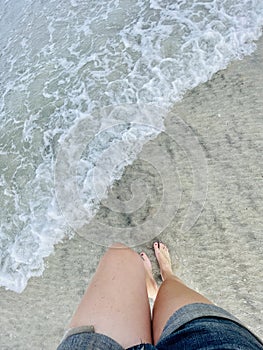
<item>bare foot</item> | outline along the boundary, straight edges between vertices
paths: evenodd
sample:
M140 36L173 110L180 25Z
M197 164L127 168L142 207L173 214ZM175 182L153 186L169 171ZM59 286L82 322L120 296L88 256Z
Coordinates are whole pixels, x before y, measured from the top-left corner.
M146 272L146 285L147 289L148 297L153 299L155 300L158 290L158 286L153 276L152 271L152 266L150 261L148 257L145 252L141 252L140 255L143 261Z
M174 273L172 271L170 255L168 249L163 243L159 242L160 243L156 242L154 244L154 249L157 260L159 264L160 269L160 273L163 281L168 277L166 276L170 276Z

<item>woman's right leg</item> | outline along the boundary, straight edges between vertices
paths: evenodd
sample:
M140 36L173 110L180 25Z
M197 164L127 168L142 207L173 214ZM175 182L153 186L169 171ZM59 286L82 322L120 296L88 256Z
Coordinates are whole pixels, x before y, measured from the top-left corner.
M126 348L133 346L140 343L152 343L151 328L151 320L150 309L146 286L146 274L143 261L137 253L131 249L120 243L114 243L108 250L102 258L95 273L69 325L69 328L94 325L96 333L101 333L112 338Z
M155 242L154 245L155 254L158 261L163 282L159 289L154 305L153 312L153 319L152 323L154 344L157 343L168 319L172 316L175 311L188 304L197 303L202 303L213 304L208 299L188 287L177 277L172 272L170 256L169 255L168 248L162 243Z

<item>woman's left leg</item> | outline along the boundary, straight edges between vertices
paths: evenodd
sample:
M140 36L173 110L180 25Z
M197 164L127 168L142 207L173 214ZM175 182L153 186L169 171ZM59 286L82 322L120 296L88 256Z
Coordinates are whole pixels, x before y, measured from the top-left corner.
M151 319L150 310L146 287L146 273L142 259L138 254L129 248L122 244L116 243L108 250L102 258L98 266L97 270L80 303L69 325L70 328L88 325L94 325L95 332L104 334L112 338L125 348L142 343L152 343L151 330Z

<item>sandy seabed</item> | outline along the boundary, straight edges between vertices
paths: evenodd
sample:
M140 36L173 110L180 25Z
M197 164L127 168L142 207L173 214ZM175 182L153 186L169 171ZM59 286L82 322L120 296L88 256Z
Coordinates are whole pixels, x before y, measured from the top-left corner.
M190 286L203 294L219 306L231 312L260 337L263 337L263 222L262 213L263 191L262 181L263 175L262 161L263 147L263 39L261 38L255 53L241 61L234 62L225 70L220 71L208 82L199 86L186 94L181 102L176 104L166 120L166 136L169 135L174 116L178 116L186 122L197 137L205 155L207 164L207 186L206 200L202 213L193 227L185 233L180 229L189 196L191 181L187 170L180 172L180 180L184 195L180 204L180 208L170 223L158 237L168 245L178 276ZM32 278L24 292L20 294L0 289L0 315L1 325L0 348L4 350L15 349L19 350L34 349L52 350L56 348L72 315L92 276L99 260L106 248L75 235L75 237L56 246L55 253L46 259L46 268L41 278ZM102 208L97 215L117 226L134 225L138 217L130 215L129 220L122 215L110 215ZM152 239L134 248L137 252L144 250L152 260L155 276L159 279L157 267L151 247ZM172 161L173 157L173 143L163 134L151 143L168 150ZM119 191L132 176L137 166L136 161L133 166L129 167L118 185ZM148 205L153 208L154 202ZM158 193L155 197L158 202Z

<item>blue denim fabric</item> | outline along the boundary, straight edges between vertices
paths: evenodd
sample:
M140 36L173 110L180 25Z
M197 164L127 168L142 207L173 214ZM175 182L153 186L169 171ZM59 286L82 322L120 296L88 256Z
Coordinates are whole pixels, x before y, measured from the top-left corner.
M220 350L224 349L241 350L262 350L263 346L252 333L250 333L247 329L231 320L221 318L209 317L203 317L189 322L170 335L158 342L155 349L162 350Z
M223 349L242 350L263 350L263 343L255 336L233 316L226 311L214 305L195 303L183 307L174 313L168 321L157 344L154 346L150 344L142 344L131 347L127 350L209 350ZM63 339L57 350L124 350L123 347L114 340L106 335L95 333L91 326L87 327L84 326L77 329L70 330Z
M74 334L69 336L65 339L62 342L57 349L58 350L114 350L123 350L122 346L112 339L102 334L94 333L83 332L83 333Z

